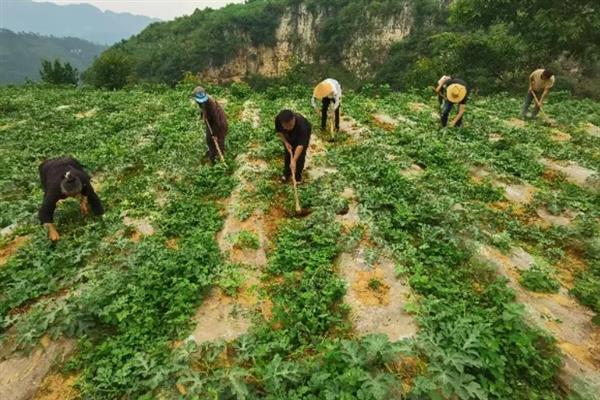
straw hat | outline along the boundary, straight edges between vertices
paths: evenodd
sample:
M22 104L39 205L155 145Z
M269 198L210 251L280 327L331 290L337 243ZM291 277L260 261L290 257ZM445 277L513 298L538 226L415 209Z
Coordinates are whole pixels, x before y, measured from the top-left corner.
M326 81L323 81L317 85L314 90L313 95L315 98L320 100L332 93L334 91L334 87L333 86L330 82Z
M449 101L453 103L459 103L465 98L467 90L465 86L458 84L454 83L454 84L449 85L447 89L446 90L446 96L448 100Z

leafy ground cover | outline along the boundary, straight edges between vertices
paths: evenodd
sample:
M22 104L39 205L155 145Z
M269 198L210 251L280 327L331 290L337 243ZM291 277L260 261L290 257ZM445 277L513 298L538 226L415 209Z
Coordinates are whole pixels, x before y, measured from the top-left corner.
M4 228L0 244L0 356L10 361L12 350L31 349L48 338L69 337L77 340L77 349L59 369L82 398L386 399L390 398L533 399L592 398L593 394L565 384L560 378L562 356L600 371L599 328L592 323L593 312L600 311L600 192L597 177L585 171L600 171L599 104L553 93L542 120L534 124L515 120L521 100L501 96L477 98L469 106L463 130L438 129L435 100L423 93L387 94L379 97L350 92L343 101L344 131L334 137L315 130L306 181L300 188L301 204L312 212L306 218L295 218L292 187L279 185L281 146L272 130L273 116L283 107L297 109L318 123L308 104L306 88L298 87L255 93L238 84L229 89L209 88L224 105L230 120L227 162L211 168L201 162L205 144L194 106L188 102L189 86L172 89L144 88L113 92L37 87L3 88L0 104L0 226ZM397 278L408 283L414 299L405 307L419 326L416 335L394 342L382 334L359 335L351 317L353 310L344 295L354 287L340 270L339 257L364 249L365 265L376 265L383 257L394 261ZM190 332L212 326L195 326L194 316L217 287L236 302L245 302L249 268L220 250L219 233L224 229L233 196L239 199L234 215L243 223L261 215L264 231L245 230L224 239L239 253L265 249L266 265L260 269L249 315L249 329L231 340L193 341ZM101 219L81 219L76 202L64 202L57 211L57 222L63 237L55 247L49 244L35 217L42 196L36 167L45 157L72 153L90 170L108 213ZM528 316L540 303L566 305L585 312L585 349L589 355L580 359L562 328L570 324L551 312L540 325ZM379 276L369 274L365 288L383 299L387 285ZM239 172L249 161L266 167L250 171L241 190ZM361 222L349 226L344 219L356 207Z

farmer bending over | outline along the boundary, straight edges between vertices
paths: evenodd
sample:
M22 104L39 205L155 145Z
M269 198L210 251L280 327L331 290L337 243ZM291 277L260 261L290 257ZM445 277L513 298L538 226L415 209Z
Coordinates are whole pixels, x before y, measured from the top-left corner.
M67 156L44 161L39 168L41 182L44 193L43 202L39 211L39 218L42 224L47 228L50 240L57 241L60 237L53 222L54 212L58 201L70 197L78 197L80 200L80 208L81 212L85 217L88 213L88 201L95 215L102 215L104 212L102 205L90 182L90 176L84 171L82 166L76 159Z
M523 106L522 115L523 119L527 119L527 114L532 100L535 100L535 106L530 118L535 120L540 109L542 108L544 99L546 98L555 81L554 75L552 71L545 69L537 69L530 75L528 92Z
M282 182L287 182L294 171L296 183L302 182L302 174L304 167L306 154L308 149L311 133L311 124L301 115L288 110L284 110L279 113L275 119L275 130L282 141L284 145L284 168Z
M208 149L205 155L214 164L216 157L225 154L225 139L228 129L228 125L226 116L222 108L217 101L207 95L203 87L196 87L192 93L193 98L200 108L200 115L205 124L206 141Z
M326 79L319 83L314 89L311 101L312 106L318 114L319 111L315 100L322 100L321 113L321 129L325 131L328 114L328 110L333 100L332 108L335 115L335 131L339 132L340 116L340 108L342 93L341 87L338 81L334 79Z
M458 105L458 112L454 119L450 123L450 127L460 127L462 124L462 119L465 112L467 100L468 100L468 89L466 84L463 80L454 78L443 81L442 88L442 95L444 99L441 112L441 123L443 127L447 126L449 115L454 105Z
M445 98L444 83L448 80L452 79L452 75L443 75L438 81L437 86L435 90L435 92L437 95L440 109L442 105Z

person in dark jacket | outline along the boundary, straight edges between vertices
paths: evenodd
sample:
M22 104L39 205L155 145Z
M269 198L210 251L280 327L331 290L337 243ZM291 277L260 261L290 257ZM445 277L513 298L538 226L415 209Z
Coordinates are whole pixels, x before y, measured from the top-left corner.
M88 214L88 203L95 215L102 215L104 211L101 203L90 182L90 177L84 170L80 162L69 156L46 160L40 165L39 170L41 182L44 193L43 201L39 211L39 217L40 221L48 230L49 237L52 241L56 241L60 238L53 221L54 214L57 202L69 197L79 197L81 213L85 216Z
M297 183L301 183L305 160L310 140L312 127L305 117L290 110L283 110L275 117L275 130L282 141L284 145L284 169L282 178L282 182L287 182L292 175L295 171L295 179Z
M200 114L205 124L206 141L208 148L206 155L214 164L216 157L219 157L219 149L224 156L225 152L225 137L228 131L228 124L226 116L222 108L215 99L208 96L204 88L199 86L195 88L192 94L193 98L200 108ZM215 142L215 138L219 148L218 150Z

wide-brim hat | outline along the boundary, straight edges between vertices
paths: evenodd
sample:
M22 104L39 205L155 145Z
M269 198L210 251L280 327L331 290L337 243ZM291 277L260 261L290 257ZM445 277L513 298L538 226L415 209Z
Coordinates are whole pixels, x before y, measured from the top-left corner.
M193 99L198 103L201 104L207 102L209 98L206 92L203 87L198 86L193 90L192 95Z
M460 84L455 83L450 85L449 85L447 89L446 90L446 96L448 100L449 101L453 103L459 103L465 98L467 90L466 87Z
M334 91L334 86L330 83L332 82L324 81L320 83L314 88L313 95L316 99L322 99L330 94Z

